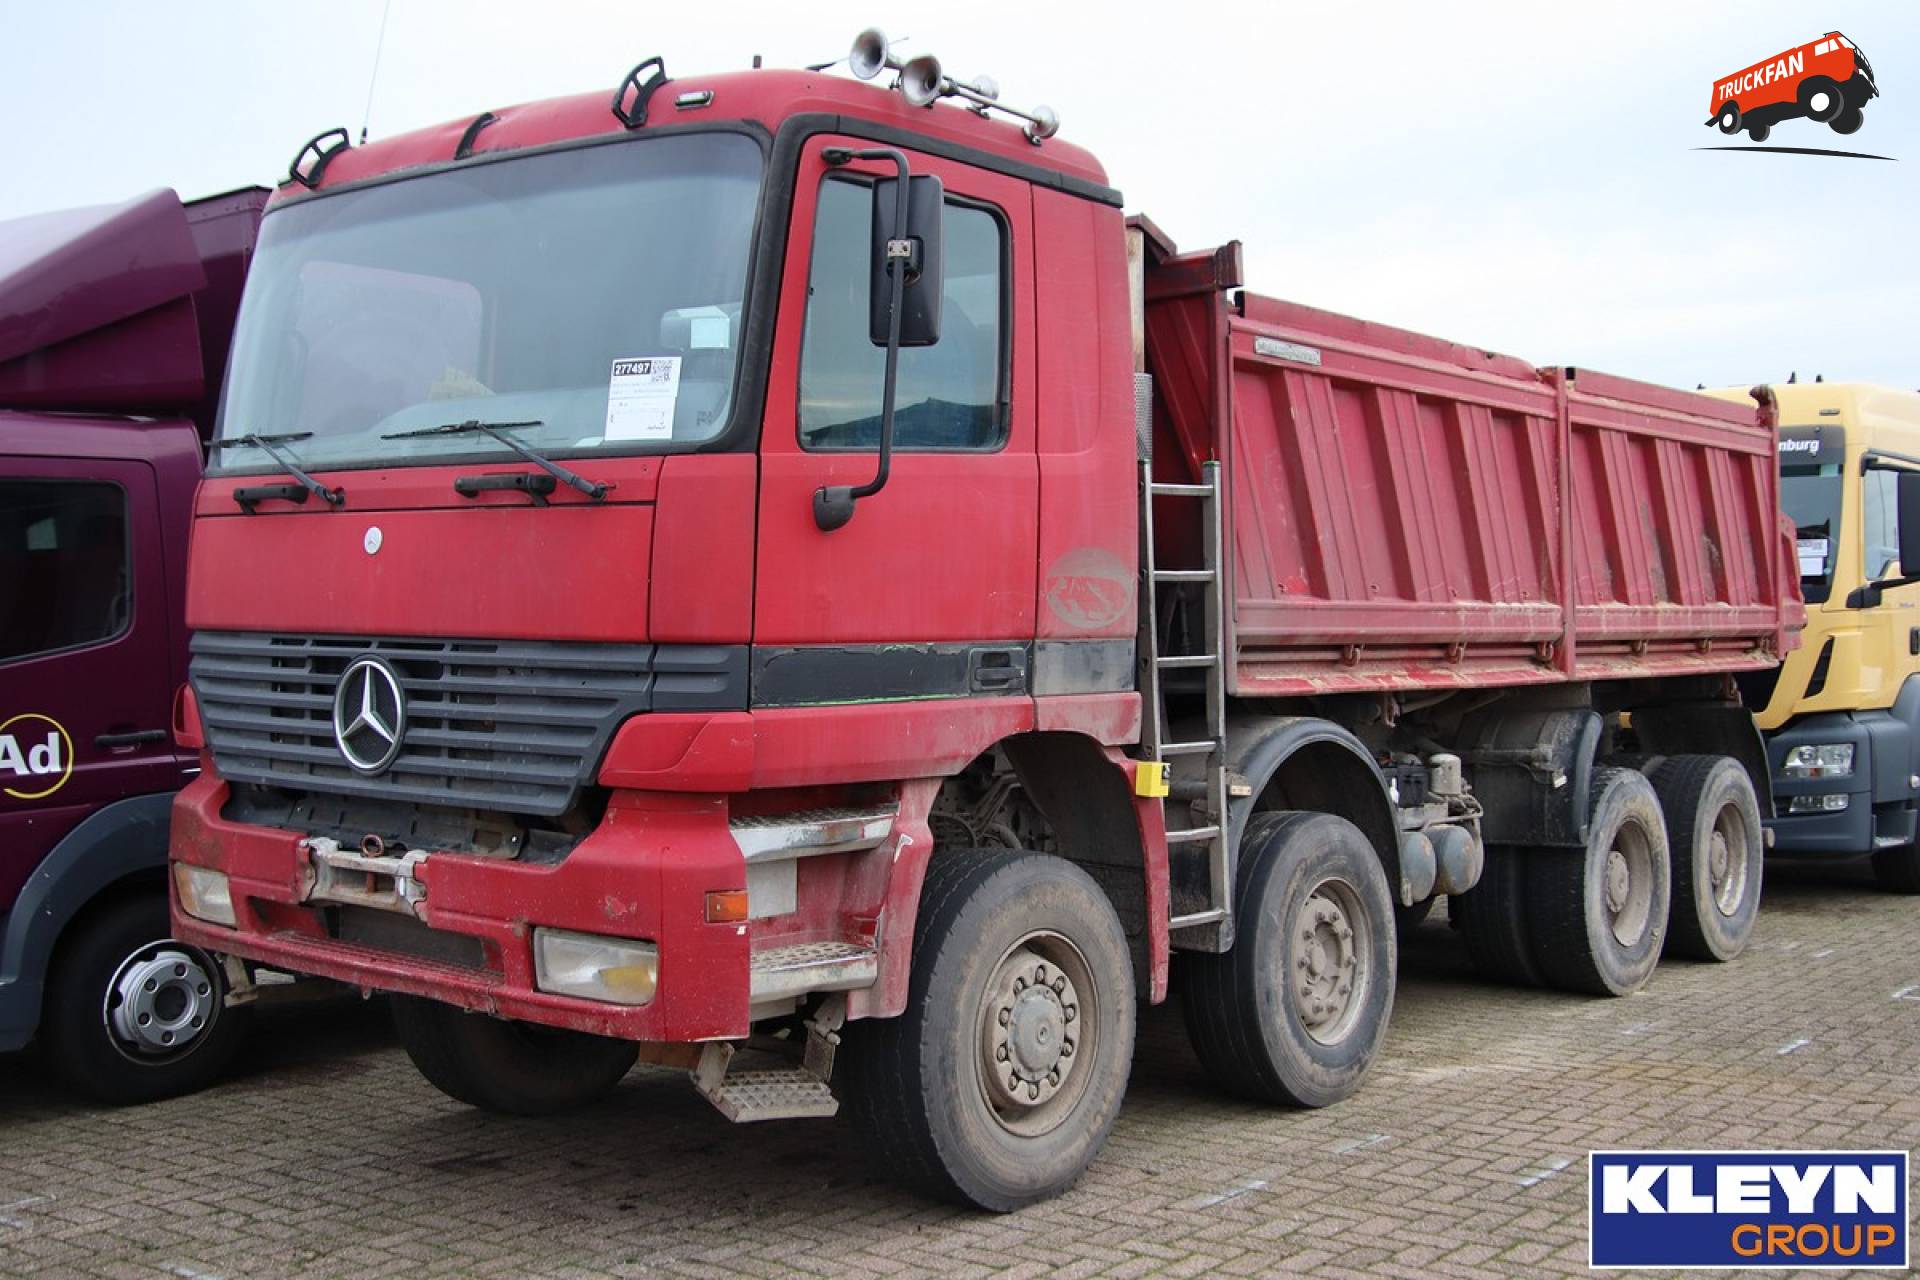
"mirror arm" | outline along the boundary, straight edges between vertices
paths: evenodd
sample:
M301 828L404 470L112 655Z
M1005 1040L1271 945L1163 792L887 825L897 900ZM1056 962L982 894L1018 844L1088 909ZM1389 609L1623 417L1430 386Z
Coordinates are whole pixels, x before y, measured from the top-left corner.
M909 167L905 155L895 148L873 148L855 151L832 147L822 154L827 163L840 166L854 159L892 160L900 177L896 187L894 228L897 237L886 246L891 301L884 371L883 396L877 466L873 479L861 486L822 486L814 493L813 512L817 527L825 532L842 527L851 520L856 500L880 492L889 480L893 439L901 319L905 282L912 246L906 234L909 214Z

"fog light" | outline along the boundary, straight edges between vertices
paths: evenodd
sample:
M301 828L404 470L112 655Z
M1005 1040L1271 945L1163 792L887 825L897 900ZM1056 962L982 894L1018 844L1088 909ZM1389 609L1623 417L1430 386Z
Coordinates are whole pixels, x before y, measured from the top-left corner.
M221 872L175 861L172 868L176 893L182 910L188 915L200 920L230 927L237 925L228 876Z
M1842 794L1819 796L1795 796L1790 799L1788 809L1790 815L1843 811L1848 807L1849 796Z
M1849 742L1840 744L1805 745L1792 748L1787 754L1783 766L1783 773L1789 777L1805 779L1848 776L1853 772L1855 746Z
M655 944L536 927L534 934L536 986L543 991L630 1006L645 1005L653 999L657 983L658 953Z

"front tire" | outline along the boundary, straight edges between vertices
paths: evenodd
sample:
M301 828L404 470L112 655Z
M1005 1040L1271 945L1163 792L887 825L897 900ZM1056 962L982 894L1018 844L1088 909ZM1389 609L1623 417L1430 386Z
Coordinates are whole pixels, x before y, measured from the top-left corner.
M467 1105L502 1114L528 1116L552 1114L589 1103L611 1091L634 1065L639 1051L636 1043L473 1014L437 1001L397 994L391 998L393 1020L403 1048L422 1075L444 1094Z
M1864 120L1864 113L1859 107L1847 106L1832 118L1828 123L1830 128L1838 134L1849 135L1856 132L1862 127Z
M170 939L165 895L156 892L105 904L83 917L57 951L46 989L44 1037L51 1064L62 1080L94 1100L116 1105L143 1103L195 1092L209 1085L224 1072L243 1040L247 1010L225 1008L226 983L216 961L197 948Z
M1588 838L1581 849L1543 848L1531 851L1527 879L1527 927L1536 966L1551 986L1599 995L1626 995L1646 985L1658 963L1670 911L1671 869L1666 825L1654 787L1645 776L1631 769L1604 767L1595 770L1591 794Z
M1267 812L1250 817L1242 839L1236 890L1236 940L1229 952L1190 958L1184 1004L1191 1041L1203 1064L1222 1088L1257 1101L1323 1108L1356 1092L1385 1037L1393 1003L1397 950L1392 897L1376 851L1356 826L1339 816L1302 812Z
M1829 122L1845 109L1845 98L1839 86L1828 77L1815 77L1803 83L1798 92L1798 104L1811 120L1822 123Z
M1729 756L1683 755L1665 758L1650 776L1666 821L1671 858L1672 878L1668 946L1678 954L1701 960L1726 962L1744 951L1758 918L1764 857L1762 826L1757 796L1746 770Z
M1130 1070L1135 1031L1133 970L1124 932L1108 898L1086 872L1064 859L1023 851L942 852L928 866L914 944L907 1009L898 1017L851 1023L841 1058L844 1101L885 1164L899 1177L934 1194L990 1211L1005 1212L1057 1195L1072 1185L1097 1156L1121 1107Z

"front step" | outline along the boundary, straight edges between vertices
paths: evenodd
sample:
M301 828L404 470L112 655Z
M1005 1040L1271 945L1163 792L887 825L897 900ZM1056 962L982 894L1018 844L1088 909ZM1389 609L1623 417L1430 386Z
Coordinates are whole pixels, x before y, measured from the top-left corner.
M724 1076L715 1087L705 1087L696 1074L696 1087L728 1120L739 1123L806 1118L827 1118L836 1115L840 1104L827 1083L803 1068L781 1068L738 1072Z
M773 1000L790 998L816 992L854 990L872 986L878 975L877 952L872 948L837 942L820 942L777 947L755 952L751 957L750 1001L756 1005Z

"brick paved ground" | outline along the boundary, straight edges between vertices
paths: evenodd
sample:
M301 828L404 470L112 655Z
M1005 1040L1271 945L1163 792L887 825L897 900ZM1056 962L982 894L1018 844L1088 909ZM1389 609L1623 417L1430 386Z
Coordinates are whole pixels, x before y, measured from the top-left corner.
M743 1274L964 1275L1445 1275L1584 1273L1584 1153L1605 1145L1907 1147L1920 1143L1920 902L1877 895L1854 872L1774 873L1754 949L1732 968L1668 962L1647 994L1615 1002L1494 988L1474 982L1445 923L1431 921L1409 950L1389 1050L1359 1098L1316 1114L1253 1109L1210 1092L1169 1009L1148 1015L1126 1109L1102 1159L1074 1193L1016 1216L985 1217L926 1202L871 1177L856 1134L830 1121L744 1128L727 1125L674 1074L640 1070L604 1105L562 1120L508 1121L451 1104L413 1074L373 1006L350 1004L285 1012L271 1022L238 1079L203 1097L131 1111L89 1111L49 1091L26 1063L0 1061L0 1274L138 1277Z

